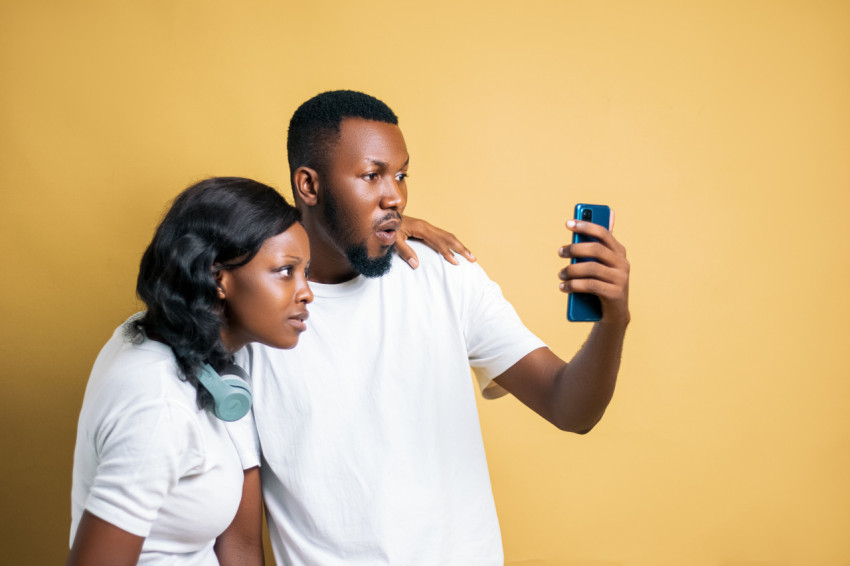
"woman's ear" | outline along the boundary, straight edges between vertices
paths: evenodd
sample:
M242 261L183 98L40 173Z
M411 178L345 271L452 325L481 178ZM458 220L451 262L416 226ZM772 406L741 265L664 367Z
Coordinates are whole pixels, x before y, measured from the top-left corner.
M293 180L295 192L303 203L308 206L315 206L318 201L319 181L318 174L314 169L304 166L297 168L293 175Z
M217 294L220 299L223 300L226 298L226 288L228 284L229 278L229 272L224 269L214 267L213 276L215 280L217 289Z

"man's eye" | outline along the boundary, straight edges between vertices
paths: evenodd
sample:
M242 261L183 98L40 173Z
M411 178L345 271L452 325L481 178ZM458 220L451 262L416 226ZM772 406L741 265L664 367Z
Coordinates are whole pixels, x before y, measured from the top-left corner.
M401 182L405 181L408 177L408 174L406 173L398 173L396 176L396 180L397 182Z
M368 173L363 176L365 180L371 181L376 179L378 177L378 173Z

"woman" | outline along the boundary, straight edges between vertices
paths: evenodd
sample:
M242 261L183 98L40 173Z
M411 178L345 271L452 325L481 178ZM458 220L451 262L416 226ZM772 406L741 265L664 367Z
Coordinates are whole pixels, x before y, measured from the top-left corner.
M217 417L211 393L198 381L208 367L221 372L247 342L259 342L276 348L293 348L306 327L307 308L313 297L307 282L310 255L308 239L298 212L271 187L243 178L212 178L196 184L177 197L143 256L136 290L148 309L120 326L98 356L88 384L78 426L72 494L72 547L67 564L211 564L228 563L229 551L262 565L262 548L232 547L241 529L259 529L261 519L258 462L241 462L224 421Z
M307 282L310 258L309 242L298 213L274 189L244 178L210 178L187 189L176 198L143 255L136 290L148 308L120 326L99 354L89 379L79 421L73 472L71 548L67 563L72 566L177 564L188 565L264 564L260 537L262 507L258 465L252 449L244 450L245 461L229 436L225 420L233 420L247 411L245 384L236 379L236 387L206 382L218 372L239 373L229 365L248 355L242 347L252 341L279 348L293 348L306 327L307 305L314 299ZM453 236L416 219L405 219L401 237L420 237L452 263L452 248L472 261L472 255ZM238 411L214 399L210 389L234 394ZM414 268L416 256L402 243L398 250Z

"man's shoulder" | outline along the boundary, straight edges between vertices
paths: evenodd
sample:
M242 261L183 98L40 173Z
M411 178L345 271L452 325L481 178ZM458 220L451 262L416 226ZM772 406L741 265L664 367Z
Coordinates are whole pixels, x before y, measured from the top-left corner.
M461 255L454 253L457 264L453 264L446 260L442 255L418 240L408 240L408 243L418 256L419 266L414 270L402 259L396 254L393 261L393 271L400 272L415 276L419 274L437 274L447 277L461 277L471 271L482 271L480 266L476 263L470 262Z

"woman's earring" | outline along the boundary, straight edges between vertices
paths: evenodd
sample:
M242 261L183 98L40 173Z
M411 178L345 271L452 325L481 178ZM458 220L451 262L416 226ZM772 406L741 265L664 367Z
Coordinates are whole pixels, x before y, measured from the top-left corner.
M223 288L219 286L218 289L218 295L220 299L224 300L225 298L225 294Z

